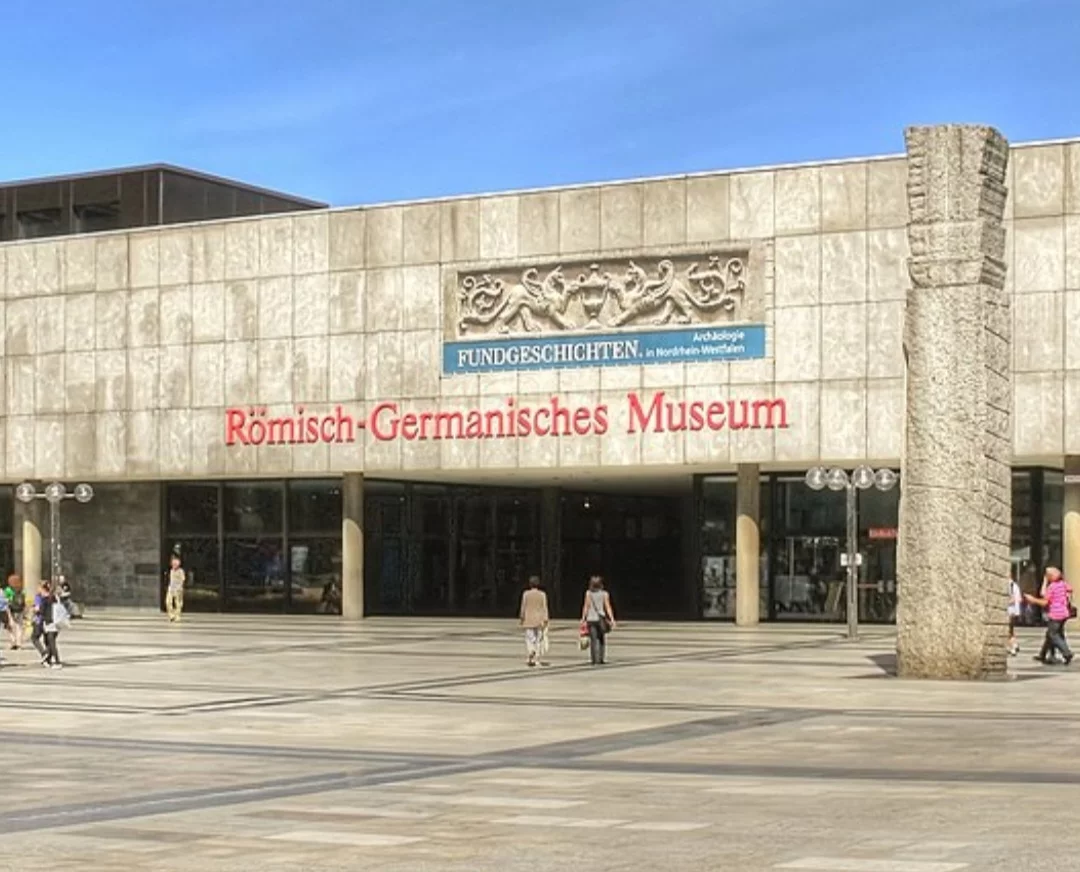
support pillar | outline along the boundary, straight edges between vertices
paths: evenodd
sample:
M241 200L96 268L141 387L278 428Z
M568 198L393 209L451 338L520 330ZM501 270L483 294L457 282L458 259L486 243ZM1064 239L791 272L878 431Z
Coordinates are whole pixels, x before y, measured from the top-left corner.
M364 616L364 552L363 529L364 510L363 489L363 475L358 473L346 473L342 480L343 522L342 535L342 617L347 620L361 620Z
M1003 675L1006 669L1007 601L1010 566L1012 408L1010 295L1005 291L1005 231L1003 223L1008 143L994 128L974 125L946 125L907 129L910 260L903 343L906 371L906 409L903 448L898 564L897 650L899 675L912 678L975 679Z
M34 596L37 592L42 578L42 509L41 501L36 500L28 504L17 504L16 517L21 519L20 575L23 581L23 589L27 602L32 602Z
M1062 527L1062 570L1066 578L1075 588L1080 581L1080 456L1066 456L1065 461L1065 476Z
M758 465L740 465L737 470L736 519L736 625L741 626L756 626L760 619L760 478Z

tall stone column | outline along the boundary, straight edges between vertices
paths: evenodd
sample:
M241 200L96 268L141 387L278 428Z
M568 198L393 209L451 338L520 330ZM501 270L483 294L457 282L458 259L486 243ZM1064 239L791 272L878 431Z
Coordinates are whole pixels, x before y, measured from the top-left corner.
M912 128L907 131L910 275L905 317L906 407L898 552L898 664L901 677L973 680L1005 672L1006 610L1010 568L1011 482L1011 321L1009 296L1005 293L1005 233L1003 222L1008 142L992 128L970 124Z
M1063 545L1062 554L1063 570L1066 579L1076 588L1080 579L1080 456L1066 456L1065 461L1065 475L1062 532Z
M28 504L17 503L15 516L20 528L20 575L23 581L25 598L30 602L36 593L42 579L42 551L43 501L35 500Z
M760 479L758 466L748 464L737 467L736 518L736 624L740 626L753 626L758 624L760 619Z
M342 538L342 616L347 620L361 620L364 616L364 553L363 530L364 507L363 492L363 475L358 473L345 473L342 482L343 519Z

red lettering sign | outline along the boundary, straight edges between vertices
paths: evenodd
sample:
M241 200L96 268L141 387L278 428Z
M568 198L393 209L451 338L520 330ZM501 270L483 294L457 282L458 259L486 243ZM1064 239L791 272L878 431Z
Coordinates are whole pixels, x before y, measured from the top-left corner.
M868 531L868 538L872 540L894 539L898 539L898 529L894 527L871 527Z
M609 430L612 415L608 404L571 405L554 395L546 402L530 405L519 404L512 396L498 405L454 410L406 409L392 400L373 405L367 415L350 415L338 404L332 411L318 415L299 405L291 416L271 416L265 406L231 407L225 410L225 445L230 446L294 445L355 442L360 431L368 431L376 441L412 441L605 435ZM627 430L628 434L733 429L784 429L788 427L786 402L782 399L753 399L701 401L670 400L662 389L643 396L636 391L626 394Z

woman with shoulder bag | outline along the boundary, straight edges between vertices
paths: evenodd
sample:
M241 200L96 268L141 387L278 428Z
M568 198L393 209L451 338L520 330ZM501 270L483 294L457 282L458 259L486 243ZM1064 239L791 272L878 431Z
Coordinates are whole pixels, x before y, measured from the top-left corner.
M591 665L605 664L606 660L606 636L615 626L615 620L609 593L604 588L601 576L595 575L590 578L583 605L582 620L588 630Z

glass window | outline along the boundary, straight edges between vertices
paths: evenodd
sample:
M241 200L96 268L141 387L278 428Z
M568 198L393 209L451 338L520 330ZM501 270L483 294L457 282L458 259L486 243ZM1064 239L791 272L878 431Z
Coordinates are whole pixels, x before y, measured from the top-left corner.
M342 520L342 500L340 483L335 480L313 480L311 481L292 481L288 483L289 526L290 533L323 533L340 535Z
M702 559L701 574L702 616L707 619L732 618L735 614L736 570L735 528L736 518L736 482L734 478L709 477L702 481L701 536Z
M219 545L219 539L215 536L203 537L180 536L167 538L165 561L173 554L179 555L186 574L184 608L195 611L220 611Z
M162 224L168 224L200 220L206 215L206 195L205 184L199 179L168 172L163 172L160 178L163 189L162 200L164 212L161 218Z
M427 489L417 488L414 492L414 501L416 517L415 525L417 533L422 536L449 537L449 513L450 499L441 491L432 493Z
M523 496L508 496L499 496L496 506L496 519L499 538L532 538L536 532L536 512L537 506L535 501Z
M267 482L226 483L224 487L225 503L224 519L226 532L258 536L270 533L280 533L283 528L282 481Z
M416 550L415 559L415 575L410 588L410 610L419 614L431 614L449 611L452 605L450 593L450 543L448 537L425 537L413 543Z
M87 233L108 231L120 228L121 203L118 199L105 202L81 204L76 204L73 208L76 233Z
M1012 516L1011 549L1012 575L1024 592L1038 593L1037 567L1033 550L1032 497L1031 470L1014 470L1012 474Z
M1048 469L1043 471L1042 499L1043 503L1042 518L1043 525L1042 540L1042 567L1051 566L1061 566L1062 558L1062 528L1064 505L1064 472Z
M896 603L896 575L897 545L900 487L884 492L874 489L859 492L858 503L859 537L859 550L864 558L859 572L858 602L860 621L888 623L895 621Z
M491 535L492 513L492 501L490 496L485 494L473 494L461 498L459 502L459 530L462 538L487 538Z
M0 485L0 538L13 535L14 523L14 494L12 486L4 486Z
M61 208L43 208L34 210L18 211L17 216L19 238L24 239L42 238L60 234L63 214Z
M845 493L828 490L815 491L808 487L801 477L783 477L776 480L774 492L772 548L775 562L771 595L771 612L777 619L838 621L843 619L845 574L840 559L846 541Z
M229 538L225 543L225 606L227 610L249 612L284 611L286 570L281 537L244 538L246 537Z
M326 614L341 614L341 537L311 538L290 536L291 601L290 610L294 612Z
M387 487L382 483L372 490L365 482L364 520L364 590L367 609L373 613L389 614L402 613L408 609L405 581L405 563L402 540L404 529L405 496L403 488Z
M168 484L166 488L166 531L172 534L195 534L200 533L217 535L218 527L218 498L219 490L217 484Z

